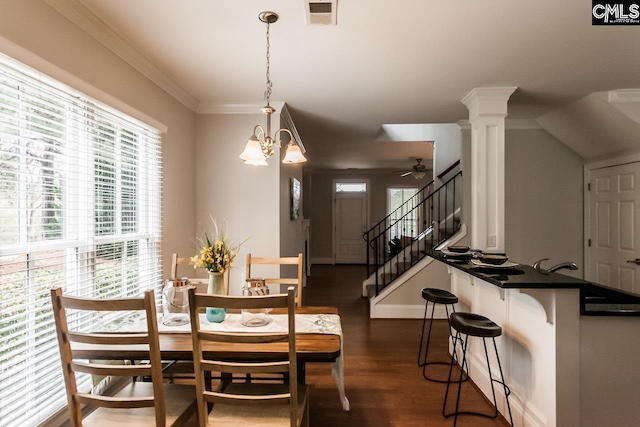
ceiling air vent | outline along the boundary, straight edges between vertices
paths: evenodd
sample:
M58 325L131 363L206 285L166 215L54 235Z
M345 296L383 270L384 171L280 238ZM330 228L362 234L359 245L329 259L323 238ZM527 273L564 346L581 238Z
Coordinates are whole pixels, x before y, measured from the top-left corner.
M337 4L337 0L317 1L309 0L305 0L305 7L306 11L307 25L336 25Z

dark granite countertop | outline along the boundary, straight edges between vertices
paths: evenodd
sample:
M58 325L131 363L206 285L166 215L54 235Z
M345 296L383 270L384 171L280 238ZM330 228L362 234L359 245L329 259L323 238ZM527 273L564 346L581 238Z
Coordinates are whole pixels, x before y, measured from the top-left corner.
M543 274L529 265L519 264L509 268L485 268L477 266L469 261L464 261L445 255L440 251L429 250L425 251L428 256L503 289L580 289L581 313L591 315L623 315L640 316L640 295L557 273Z
M519 264L511 268L485 268L477 266L468 261L461 261L453 257L449 257L439 251L433 250L427 250L426 254L433 258L481 279L501 288L536 288L540 289L569 288L580 288L592 285L590 282L557 273L542 274L530 266Z

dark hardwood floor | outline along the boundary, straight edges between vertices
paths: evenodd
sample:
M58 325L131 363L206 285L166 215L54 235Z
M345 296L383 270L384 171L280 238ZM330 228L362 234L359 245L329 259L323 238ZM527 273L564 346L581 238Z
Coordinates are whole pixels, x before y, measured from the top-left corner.
M352 408L348 413L342 410L337 389L331 374L331 367L326 364L309 364L307 368L307 383L311 385L311 425L331 427L446 426L453 426L453 418L446 419L440 414L446 385L422 379L422 369L417 366L417 356L422 320L368 319L368 300L361 297L361 285L366 273L365 266L340 266L318 265L312 267L304 298L304 305L328 305L338 307L341 316L344 339L344 353L346 393ZM490 411L489 405L482 395L469 383L463 387L462 400L466 409L477 411ZM448 356L446 344L447 326L445 319L434 323L435 335L432 342L433 355L446 360ZM509 426L506 421L473 416L460 416L458 420L458 426ZM448 367L435 367L434 374L446 378ZM423 304L421 296L417 294L416 298Z

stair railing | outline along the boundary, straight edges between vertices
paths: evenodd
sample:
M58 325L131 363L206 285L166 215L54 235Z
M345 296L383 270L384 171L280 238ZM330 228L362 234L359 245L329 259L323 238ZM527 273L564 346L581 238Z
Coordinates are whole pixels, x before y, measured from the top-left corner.
M368 249L367 258L367 276L375 276L375 294L378 295L381 290L409 268L426 256L426 249L436 247L457 232L460 226L462 190L462 172L460 171L435 190L433 180L364 234Z

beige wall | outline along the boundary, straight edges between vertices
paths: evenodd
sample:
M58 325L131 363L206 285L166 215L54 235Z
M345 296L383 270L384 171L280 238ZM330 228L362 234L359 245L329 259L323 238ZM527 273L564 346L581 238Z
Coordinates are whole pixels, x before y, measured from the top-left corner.
M450 278L447 265L441 262L435 261L427 265L424 269L420 270L398 289L384 298L380 303L384 305L406 306L406 311L405 316L398 315L398 317L422 317L424 310L425 301L421 296L421 290L426 287L449 290L451 289Z
M242 247L231 272L230 281L230 293L238 295L244 283L245 273L246 253L251 253L256 256L280 256L280 235L281 217L286 214L287 222L289 217L288 208L282 213L280 174L281 165L277 160L277 154L269 160L266 167L256 167L244 165L238 157L255 125L263 123L264 118L258 110L256 115L247 114L241 115L222 114L218 115L198 115L197 120L197 135L196 174L198 184L196 190L196 215L200 236L203 227L212 230L210 215L215 218L219 226L227 225L230 241L240 242L247 239ZM274 122L278 123L277 115Z
M417 181L412 177L401 177L397 174L376 172L376 173L362 171L354 172L335 170L312 172L310 176L310 191L309 210L311 214L311 258L325 262L328 258L333 258L333 240L332 235L333 231L333 180L358 180L369 181L370 185L369 192L369 227L373 226L387 215L387 199L386 190L390 187L414 187L421 188L430 182L432 178L429 171L423 179Z
M530 264L541 258L551 258L543 265L549 267L562 262L571 261L576 262L580 268L577 272L562 271L562 273L583 277L583 159L544 130L506 130L506 156L505 185L506 251L510 257L519 262Z
M579 265L579 270L574 272L562 269L562 273L583 277L583 159L544 130L523 130L509 129L507 122L505 154L506 158L505 175L505 251L513 261L530 264L541 258L550 258L543 266L550 267L561 262L572 261ZM470 164L471 143L469 130L464 130L462 155L464 195L463 208L463 223L471 224L471 214L468 208L471 202L470 185ZM467 236L461 243L470 244L470 232Z
M168 278L171 253L188 245L195 230L195 152L195 114L67 20L40 0L21 0L17 1L3 1L0 16L0 51L72 87L154 126L167 128L162 143L163 167L163 248L164 276Z
M640 384L637 380L637 362L640 351L640 341L636 339L638 331L638 317L580 316L580 405L581 409L580 420L580 427L598 427L612 425L626 426L636 426L640 417L640 405L638 405L638 396L640 392Z
M304 238L303 234L304 202L307 195L305 191L303 172L303 168L304 164L292 165L288 165L280 164L280 185L279 189L280 199L280 250L279 255L284 257L295 256L299 253L304 254ZM294 177L300 182L301 188L299 217L293 221L290 216L291 198L291 181ZM285 266L282 273L288 276L295 277L297 269L291 266ZM283 158L286 151L286 144L280 151L280 157ZM281 127L285 127L285 123L281 122Z

